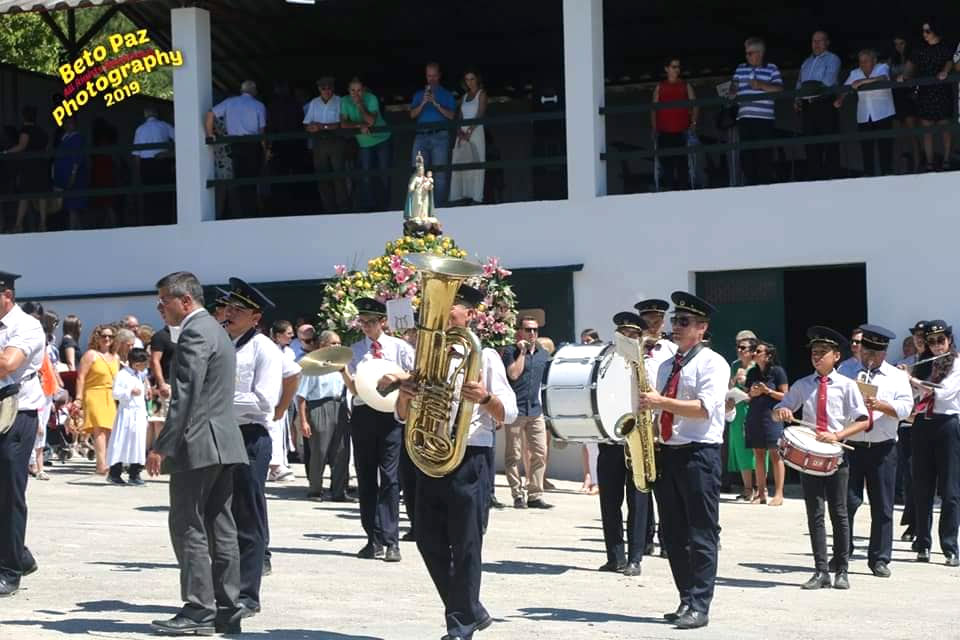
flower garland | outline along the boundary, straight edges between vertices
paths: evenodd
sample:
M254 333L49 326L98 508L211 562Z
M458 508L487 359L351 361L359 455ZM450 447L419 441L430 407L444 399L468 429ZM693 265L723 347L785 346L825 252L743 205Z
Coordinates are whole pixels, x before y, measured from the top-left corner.
M453 258L465 258L467 254L450 237L427 234L422 237L405 236L386 244L384 255L368 260L367 271L349 271L345 265L335 265L335 279L326 285L320 309L319 328L337 330L346 345L360 339L362 333L356 319L357 311L353 301L360 297L372 297L381 302L401 297L409 297L415 310L420 306L419 285L415 269L404 261L403 257L410 253L424 253ZM516 314L516 299L511 287L506 280L512 273L501 266L497 258L488 258L483 265L483 275L469 280L468 284L477 288L485 293L484 302L479 306L473 329L485 346L496 348L513 343Z

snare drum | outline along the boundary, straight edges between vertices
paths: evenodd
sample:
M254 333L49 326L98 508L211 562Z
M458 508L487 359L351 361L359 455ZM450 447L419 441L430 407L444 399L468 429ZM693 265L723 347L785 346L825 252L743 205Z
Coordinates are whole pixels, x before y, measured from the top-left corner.
M843 457L843 449L837 444L818 441L814 432L810 429L799 427L786 427L778 443L778 448L785 464L803 473L820 476L828 476L835 473Z
M547 425L555 437L563 440L584 441L608 440L622 442L622 437L615 429L616 422L625 414L632 413L631 400L631 369L628 362L616 353L613 344L565 345L555 353L549 368L543 396L544 413Z

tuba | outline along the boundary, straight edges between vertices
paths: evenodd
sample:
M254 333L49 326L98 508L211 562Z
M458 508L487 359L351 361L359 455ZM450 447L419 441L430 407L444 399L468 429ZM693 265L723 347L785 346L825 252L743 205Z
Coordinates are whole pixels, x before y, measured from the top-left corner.
M468 328L448 328L449 313L461 284L468 278L481 275L482 267L464 260L421 254L409 254L404 259L422 273L419 316L413 376L419 382L419 390L411 401L406 423L405 446L411 461L425 474L432 477L443 477L458 467L465 455L474 403L455 396L458 383L475 382L480 378L482 345L476 335ZM456 403L457 413L452 418L451 413Z
M637 490L645 493L650 491L657 476L655 453L656 432L654 411L647 409L638 412L624 415L615 423L615 431L625 438L625 464L632 472L634 484ZM629 361L637 381L637 390L643 394L652 390L643 362ZM642 339L641 346L648 340Z

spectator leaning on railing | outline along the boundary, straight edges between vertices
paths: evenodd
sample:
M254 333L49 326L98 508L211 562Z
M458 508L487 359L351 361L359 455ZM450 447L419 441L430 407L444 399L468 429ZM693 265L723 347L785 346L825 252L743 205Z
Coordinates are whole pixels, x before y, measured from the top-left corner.
M134 158L136 170L142 185L157 185L170 184L175 181L175 171L170 150L161 148L136 149L131 152ZM172 125L160 119L158 109L154 106L149 106L144 109L144 122L136 128L132 144L172 143L175 139L175 131ZM170 221L174 199L171 193L138 194L137 200L142 224L159 224Z
M944 81L953 68L953 53L950 47L942 40L941 31L936 22L931 19L923 22L922 33L924 44L917 49L914 61L918 78L934 78ZM917 90L918 113L922 126L929 127L948 124L952 111L952 86L942 83L919 86ZM927 133L922 137L927 171L936 170L933 142L933 133ZM945 129L942 133L943 151L942 169L948 169L951 152L951 132Z
M892 129L895 112L893 92L889 89L871 89L868 85L878 82L888 82L890 73L887 65L882 63L878 64L876 51L872 49L863 49L858 54L859 67L851 71L845 83L857 91L857 116L858 130L862 132ZM883 138L878 140L869 139L860 141L865 175L870 176L876 175L874 152L878 147L880 156L879 161L881 175L886 175L892 172L893 156L893 138ZM839 109L847 94L841 94L834 102L834 106Z
M894 36L893 41L894 48L889 61L891 79L899 83L912 79L915 70L913 62L913 52L906 38L899 34ZM915 87L911 86L894 89L893 93L895 112L894 127L913 129L917 124L917 108ZM916 170L920 161L920 142L918 137L910 136L904 140L912 148L912 156L904 151L901 157L906 156L907 160L906 171L912 173Z
M224 118L227 136L254 136L263 134L267 123L266 106L254 96L258 95L256 84L251 80L246 80L241 85L241 95L230 97L217 104L207 113L205 125L206 135L210 138L215 138L215 118ZM234 177L238 179L258 177L267 146L263 139L230 143ZM241 207L256 201L256 186L246 185L231 188L231 217L239 217Z
M47 150L49 137L45 131L37 125L37 108L33 106L25 106L21 113L24 126L19 130L17 144L3 152L7 154L22 153L35 153ZM49 158L28 158L19 161L13 166L17 176L18 193L47 192L50 188L49 173ZM19 199L16 220L12 233L23 232L26 215L32 203L39 214L38 231L46 231L47 209L47 200L41 199Z
M808 136L829 135L838 133L838 119L836 111L833 107L834 96L828 94L824 95L824 90L836 86L841 65L840 58L829 50L830 40L826 31L816 31L811 38L811 55L803 62L797 79L796 88L802 91L803 96L795 99L795 107L802 115L803 135ZM831 179L839 176L839 147L837 143L806 144L807 172L808 179Z
M418 153L423 155L426 170L430 170L436 166L448 164L450 148L450 138L448 130L444 125L455 116L456 102L454 96L440 85L441 73L439 64L431 61L425 68L426 86L414 94L410 107L410 117L417 121L418 125L427 125L418 128L414 141L410 162L414 164ZM448 196L449 174L448 169L438 171L434 170L435 186L435 201L437 205L446 204Z
M309 103L303 122L306 131L315 135L312 139L314 169L319 173L344 171L345 163L344 140L333 132L341 126L341 98L334 93L335 78L325 75L316 82L320 94ZM340 212L346 207L347 197L344 179L340 177L332 179L323 179L319 181L318 188L322 206L325 212Z
M377 97L365 87L360 78L354 76L349 85L349 95L340 101L340 110L341 127L357 130L356 140L359 150L358 156L360 167L364 171L389 169L391 162L391 133L387 131L370 132L370 128L382 128L386 126ZM361 209L384 210L387 206L390 193L390 176L386 174L372 177L365 173L360 180L360 188L356 190L358 204Z
M661 109L651 111L651 123L652 131L658 149L673 148L682 148L686 146L688 133L696 129L699 108L695 106ZM665 63L664 68L666 79L660 82L654 90L653 103L695 100L696 96L693 87L681 79L681 61L677 58L669 58ZM687 155L665 156L659 160L662 168L661 190L680 189L690 188Z
M753 37L746 40L744 44L747 62L739 65L736 70L731 83L731 96L742 96L783 91L783 81L777 65L764 62L765 44L762 39ZM740 142L756 140L770 140L774 134L775 115L773 99L763 99L740 103L737 117ZM771 181L772 152L767 148L742 150L740 154L746 184L761 184Z

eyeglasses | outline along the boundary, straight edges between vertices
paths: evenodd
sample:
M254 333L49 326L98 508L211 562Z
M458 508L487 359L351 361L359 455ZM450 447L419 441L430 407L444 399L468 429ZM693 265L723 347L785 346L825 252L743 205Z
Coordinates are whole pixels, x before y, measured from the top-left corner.
M758 350L760 349L756 350L755 349L754 354L757 356L765 355L768 353L764 350Z
M930 345L943 344L947 342L948 340L946 336L941 335L941 336L930 337L926 339L926 344Z
M372 325L379 324L381 320L379 317L360 317L358 320L360 324L370 326L368 325Z
M696 321L694 318L687 316L672 316L671 319L671 325L678 326L684 328L689 326Z
M539 332L539 328L535 327L521 327L520 330L521 331L533 333L537 333Z
M100 338L101 337L103 339L113 339L115 335L111 334L101 334Z
M738 346L737 347L737 351L746 351L750 352L755 350L748 345L740 345Z
M858 339L852 339L850 342L851 345L858 345L862 343L862 340Z

